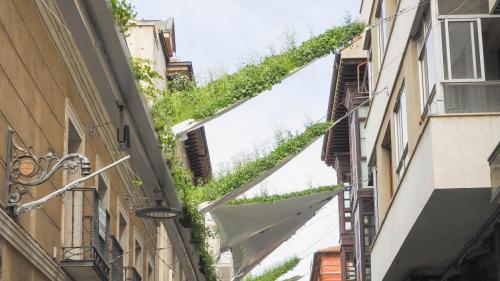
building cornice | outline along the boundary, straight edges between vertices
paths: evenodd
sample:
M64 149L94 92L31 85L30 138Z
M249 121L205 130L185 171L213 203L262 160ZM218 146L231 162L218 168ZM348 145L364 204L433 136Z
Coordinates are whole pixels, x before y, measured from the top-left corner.
M0 210L0 236L11 245L28 261L32 264L42 273L51 280L58 281L69 280L65 273L60 269L58 265L34 239L27 234L27 232L2 210Z

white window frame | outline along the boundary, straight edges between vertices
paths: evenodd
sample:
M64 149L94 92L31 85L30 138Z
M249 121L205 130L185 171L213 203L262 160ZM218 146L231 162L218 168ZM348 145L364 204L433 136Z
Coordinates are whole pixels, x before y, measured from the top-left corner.
M445 42L441 42L445 45L446 53L446 57L447 63L443 60L443 68L446 68L448 75L448 79L444 76L444 82L470 82L485 81L485 71L484 58L483 41L482 34L481 17L477 17L469 18L465 17L463 18L448 18L440 19L439 24L444 22L445 32ZM470 23L476 22L478 35L479 58L480 62L479 61L481 72L480 76L477 73L477 62L475 56L475 36L471 36L473 57L473 70L476 78L457 79L453 79L451 63L450 47L449 42L449 22L470 22ZM471 33L473 33L473 26L471 23L470 28L471 28ZM445 54L442 54L443 59Z
M398 178L402 175L406 167L406 162L408 151L408 125L407 96L406 89L404 81L400 89L398 99L395 106L394 113L394 123L396 143L396 159L398 164L396 170L397 175L398 173Z
M131 227L130 222L124 207L123 206L119 198L117 198L118 213L119 215L117 221L117 233L118 241L121 247L122 247L123 253L125 253L123 257L123 265L125 266L129 266L129 257L130 255L128 253L130 245L130 231ZM119 234L121 230L120 227L120 214L124 218L127 224L126 237L125 245L122 245L120 240Z
M435 41L436 39L433 30L431 11L430 6L426 11L422 20L421 28L420 32L420 36L417 40L417 42L419 69L420 97L421 113L424 114L427 110L428 105L433 98L437 89L437 81L438 81L436 64L434 62L434 83L433 87L429 91L428 87L429 79L429 69L427 64L427 60L429 56L429 52L431 51L433 56L435 57ZM433 50L429 50L426 48L428 40L431 35L433 36L432 49ZM424 54L426 58L424 61ZM425 76L424 73L424 67L425 69Z
M107 189L106 191L105 198L100 198L103 203L108 210L110 209L110 205L111 199L110 201L111 193L111 187L109 175L108 176L107 171L95 176L95 185L98 192L100 188L99 183L99 178L100 176L103 180L105 184ZM100 170L103 166L103 165L100 158L98 154L96 154L95 160L96 158L95 170Z
M84 127L81 122L76 111L68 98L66 96L65 101L65 116L64 139L63 153L66 155L70 152L68 151L69 139L69 132L70 126L71 124L80 138L81 143L79 148L78 153L85 155L86 140ZM71 214L69 209L73 199L69 197L63 197L62 210L62 219L61 234L60 238L62 243L60 245L68 246L71 244L67 241L68 235L70 235L69 229L67 229L70 217ZM67 170L63 170L62 177L63 175L63 184L66 185L71 179L69 174ZM83 243L82 237L77 236L77 240L76 245ZM79 216L83 215L81 209L80 212L76 211L76 215ZM79 186L85 186L82 182ZM81 198L75 198L75 200L81 200Z
M156 280L156 271L155 264L153 261L152 255L148 253L147 252L146 270L146 274L144 274L148 276L144 276L145 278L145 280L150 281L148 280L152 277L149 274L148 266L149 268L149 265L152 269L153 279L151 280Z
M383 61L384 56L388 41L388 32L387 27L388 29L387 23L388 21L384 18L388 16L387 15L386 5L385 0L380 0L378 6L377 16L376 17L378 20L377 25L378 23L377 31L378 35L379 63L380 61L379 68L383 68L381 64Z
M372 85L374 77L373 72L373 53L371 45L367 52L367 65L368 77L368 81L369 97L371 98L373 94L373 89Z
M142 239L140 235L137 230L134 227L133 253L133 265L136 270L141 277L141 278L145 277L144 272L145 258L144 260L145 253L144 244ZM137 250L136 245L136 241L140 245L141 251L140 263L142 263L138 265L137 263L136 256L137 255L136 250Z

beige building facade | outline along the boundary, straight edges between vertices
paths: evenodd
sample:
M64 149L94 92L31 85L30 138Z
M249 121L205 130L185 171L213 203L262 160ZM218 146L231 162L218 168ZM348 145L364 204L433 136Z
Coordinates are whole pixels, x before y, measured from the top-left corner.
M198 257L190 242L189 230L182 228L176 219L158 220L139 218L134 211L157 204L182 209L167 167L161 156L145 102L137 91L133 75L128 65L129 52L113 23L111 12L104 1L59 1L43 0L27 1L7 0L0 3L0 134L0 176L2 195L0 215L0 281L77 280L177 280L205 280L198 267ZM130 159L88 180L60 196L47 201L37 208L15 215L20 206L39 199L88 174L109 165L127 155ZM78 154L54 173L49 172L58 160L67 158L69 154ZM46 173L48 178L39 184L26 184L41 178Z
M369 26L364 35L364 47L368 54L370 83L370 105L366 121L366 147L371 175L375 180L375 204L377 233L371 249L372 280L458 280L459 275L468 280L491 280L487 279L469 279L459 274L450 274L450 268L457 266L456 261L489 219L494 216L497 205L491 201L490 168L487 159L500 139L500 102L499 49L500 19L495 1L480 0L462 1L426 0L385 0L371 1L363 0L361 6L361 17Z

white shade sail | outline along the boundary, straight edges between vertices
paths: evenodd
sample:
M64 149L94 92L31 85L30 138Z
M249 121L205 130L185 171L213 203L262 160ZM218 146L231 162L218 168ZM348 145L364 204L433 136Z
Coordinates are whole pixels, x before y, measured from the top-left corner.
M240 279L282 243L287 240L302 226L310 219L329 201L343 189L333 190L278 201L270 203L254 203L239 205L230 205L218 207L210 212L217 224L221 240L221 246L222 250L230 249L232 253L233 257L236 280Z

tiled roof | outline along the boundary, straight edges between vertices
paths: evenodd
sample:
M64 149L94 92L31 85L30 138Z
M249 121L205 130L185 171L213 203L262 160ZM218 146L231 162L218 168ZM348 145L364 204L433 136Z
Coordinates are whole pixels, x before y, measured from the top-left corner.
M322 249L318 250L317 253L340 253L340 245L336 245L334 246L329 247Z

